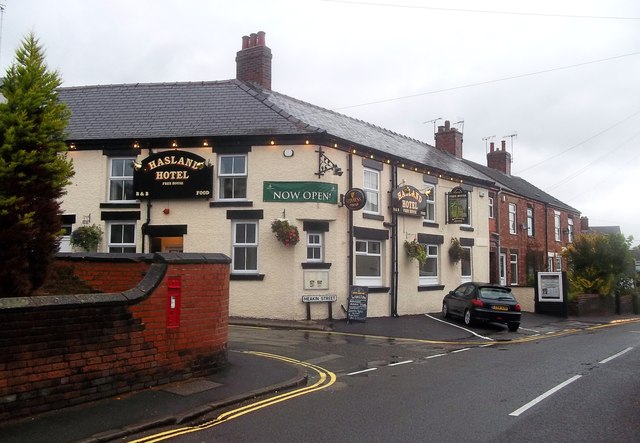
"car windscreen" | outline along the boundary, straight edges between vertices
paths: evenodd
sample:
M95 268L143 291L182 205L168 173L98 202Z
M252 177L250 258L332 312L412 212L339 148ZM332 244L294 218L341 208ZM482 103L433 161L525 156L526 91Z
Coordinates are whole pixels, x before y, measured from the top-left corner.
M480 287L479 292L481 297L486 299L503 300L515 300L512 294L508 290L500 288L490 287Z

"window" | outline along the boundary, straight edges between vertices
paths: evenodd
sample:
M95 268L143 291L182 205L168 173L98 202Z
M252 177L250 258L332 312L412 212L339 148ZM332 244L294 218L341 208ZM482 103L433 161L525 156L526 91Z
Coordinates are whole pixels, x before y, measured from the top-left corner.
M527 208L527 232L529 237L533 237L534 235L534 222L533 207L529 206Z
M561 237L560 218L560 212L556 211L554 211L554 233L555 241L561 241Z
M439 283L438 272L438 245L424 245L426 249L427 255L427 259L424 264L420 265L419 274L419 283L422 285L436 285Z
M517 224L516 213L516 205L512 203L509 203L508 209L508 213L509 229L510 234L516 234L517 232L517 227L516 222Z
M219 181L219 199L246 199L247 195L247 156L243 154L239 155L221 155L219 158L219 167L218 171Z
M568 220L567 239L567 240L569 243L573 243L574 227L572 218L569 218Z
M461 262L461 282L468 282L472 281L472 260L471 251L472 253L471 247L462 247L465 251L462 257Z
M233 246L232 257L233 264L232 273L256 274L258 271L257 251L258 247L258 223L254 221L233 222Z
M511 285L518 285L518 255L514 253L510 253L510 281Z
M110 253L136 253L136 226L135 222L118 222L108 224L108 249Z
M488 201L489 203L489 218L495 218L494 215L494 194L490 194Z
M133 164L134 158L111 158L110 161L109 184L109 201L134 201L135 199L133 191Z
M379 205L379 172L374 170L364 169L363 185L363 189L365 192L367 201L363 209L366 212L378 214L380 212Z
M307 232L307 262L323 262L323 238L322 233L314 232Z
M557 272L563 271L562 270L562 258L560 255L556 255L555 259L556 271Z
M356 240L356 284L366 286L382 286L381 258L381 242L369 240Z
M426 185L424 192L426 196L426 204L425 221L436 223L436 203L435 199L436 187L433 185Z

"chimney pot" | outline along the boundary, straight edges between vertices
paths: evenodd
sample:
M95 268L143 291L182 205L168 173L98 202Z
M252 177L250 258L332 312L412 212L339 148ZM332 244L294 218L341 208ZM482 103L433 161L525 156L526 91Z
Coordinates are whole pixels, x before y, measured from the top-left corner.
M450 130L450 122L451 121L447 120L445 122L445 129L446 131Z
M506 151L506 140L502 140L501 142L502 150L505 151Z
M271 90L271 63L272 57L271 50L264 44L265 40L265 33L261 31L257 33L252 33L248 36L243 36L242 49L236 54L236 79L243 82L257 83L265 89Z
M494 152L495 147L494 142L490 142L490 152Z

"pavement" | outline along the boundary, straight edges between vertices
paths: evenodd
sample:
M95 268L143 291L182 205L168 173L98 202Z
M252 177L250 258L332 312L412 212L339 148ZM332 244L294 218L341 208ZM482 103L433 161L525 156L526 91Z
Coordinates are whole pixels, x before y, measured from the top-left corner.
M227 367L208 377L194 379L67 408L0 424L0 441L5 443L106 442L165 426L185 424L200 417L260 396L306 384L308 375L297 366L275 359L261 357L257 355L229 350ZM283 321L260 319L230 319L231 325L310 330L412 339L455 344L477 339L454 320L453 326L443 323L439 314L378 318L368 318L363 322L348 322L344 320L296 321ZM520 338L588 328L593 326L624 322L640 321L639 316L628 316L565 318L523 312L520 332L511 334L499 325L482 328L481 333L500 341L516 340Z

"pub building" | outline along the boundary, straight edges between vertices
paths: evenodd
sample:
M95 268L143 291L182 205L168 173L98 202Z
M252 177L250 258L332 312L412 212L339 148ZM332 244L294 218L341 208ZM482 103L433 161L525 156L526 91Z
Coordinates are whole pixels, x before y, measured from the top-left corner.
M271 90L271 51L266 45L263 31L242 39L242 49L236 54L237 76L232 80L174 83L105 85L59 88L59 98L73 111L68 130L69 155L77 172L63 199L63 222L68 233L83 225L99 224L105 234L97 252L116 253L188 252L225 254L232 258L230 284L230 316L238 317L301 320L306 319L345 318L350 290L364 288L368 295L366 315L370 317L403 315L440 311L443 295L465 281L489 281L489 190L495 182L451 153L462 134L452 128L436 133L436 147ZM417 242L423 246L422 264L406 251ZM74 252L66 237L62 239L60 252Z

